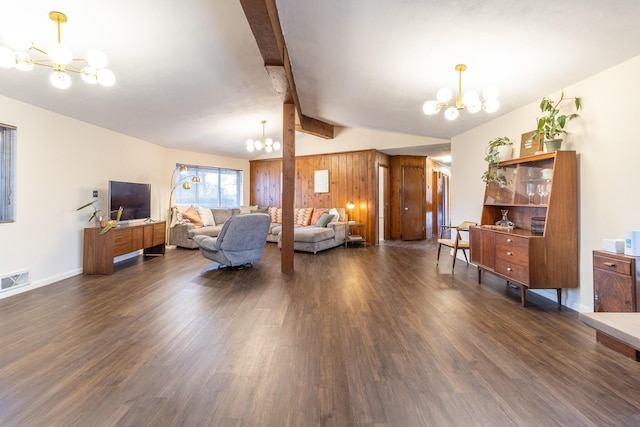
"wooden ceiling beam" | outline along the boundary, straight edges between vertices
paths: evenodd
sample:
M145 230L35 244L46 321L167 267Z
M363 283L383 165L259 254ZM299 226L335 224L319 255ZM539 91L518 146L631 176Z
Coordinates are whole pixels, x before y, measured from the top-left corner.
M334 138L334 125L306 116L302 112L296 88L288 52L281 28L275 0L240 0L241 4L262 56L266 70L277 93L281 95L284 103L294 103L299 120L299 126L296 122L296 130L302 132L328 139Z

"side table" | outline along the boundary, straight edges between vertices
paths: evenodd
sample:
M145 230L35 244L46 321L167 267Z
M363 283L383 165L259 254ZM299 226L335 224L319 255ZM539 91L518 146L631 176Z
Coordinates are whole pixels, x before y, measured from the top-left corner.
M366 244L366 223L357 223L348 223L348 233L345 239L345 249L349 243L359 243ZM358 234L352 234L351 229L354 228L362 228L362 235Z

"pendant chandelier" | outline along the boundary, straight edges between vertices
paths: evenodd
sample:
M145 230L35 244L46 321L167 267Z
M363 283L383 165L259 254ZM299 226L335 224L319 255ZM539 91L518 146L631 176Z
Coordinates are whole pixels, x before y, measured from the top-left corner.
M445 117L449 120L455 120L459 115L459 111L465 109L472 113L483 110L489 113L495 112L499 107L499 102L497 98L499 94L498 89L494 87L490 87L486 89L480 94L475 91L470 91L463 94L462 89L462 73L468 68L463 64L457 64L455 69L459 74L458 96L455 101L450 103L453 95L449 88L443 88L438 91L436 95L436 100L430 100L424 103L423 108L423 112L428 115L436 114L440 109L445 108Z
M281 147L280 142L274 141L270 138L265 138L265 128L266 120L262 120L262 140L256 140L248 139L246 142L248 152L252 152L255 150L259 151L263 149L268 153L275 151L279 151Z
M69 88L72 82L68 72L78 73L86 83L91 84L99 83L104 86L113 86L116 79L113 72L105 68L108 62L105 54L97 50L88 50L84 58L75 58L70 48L61 43L60 25L67 22L67 17L64 13L53 11L48 14L50 19L57 23L57 41L50 44L46 50L38 47L20 29L14 28L7 29L4 34L4 41L11 49L0 45L0 68L15 68L22 71L31 71L35 65L51 68L50 82L57 88L64 89ZM84 63L76 66L74 62Z

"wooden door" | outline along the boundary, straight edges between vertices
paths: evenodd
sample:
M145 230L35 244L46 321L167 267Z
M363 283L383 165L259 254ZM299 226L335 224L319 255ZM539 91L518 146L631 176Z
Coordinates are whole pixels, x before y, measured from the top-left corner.
M402 166L402 183L401 190L402 212L401 226L402 228L402 240L416 240L425 239L425 233L426 218L424 210L424 202L426 197L424 169L419 167Z

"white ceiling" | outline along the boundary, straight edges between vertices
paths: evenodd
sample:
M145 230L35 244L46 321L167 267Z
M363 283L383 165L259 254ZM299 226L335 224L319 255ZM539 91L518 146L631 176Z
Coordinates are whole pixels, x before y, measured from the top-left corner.
M448 139L495 117L482 112L472 115L465 112L455 123L445 120L442 114L427 117L421 112L422 104L442 86L457 87L456 63L466 63L469 69L463 74L463 89L481 89L489 84L500 87L502 107L496 114L503 114L640 54L640 0L543 0L533 1L429 0L276 0L303 114L340 126L365 128ZM108 56L117 80L115 87L88 86L75 74L72 87L62 92L48 83L48 70L38 67L29 73L0 68L0 94L167 147L252 159L257 155L246 152L244 140L261 136L260 120L267 119L266 135L281 138L282 106L263 66L262 58L238 0L109 0L16 0L0 2L0 30L23 20L32 28L33 41L44 48L56 38L55 24L47 18L50 10L66 12L69 22L62 25L62 40L80 57L87 48L102 49Z

